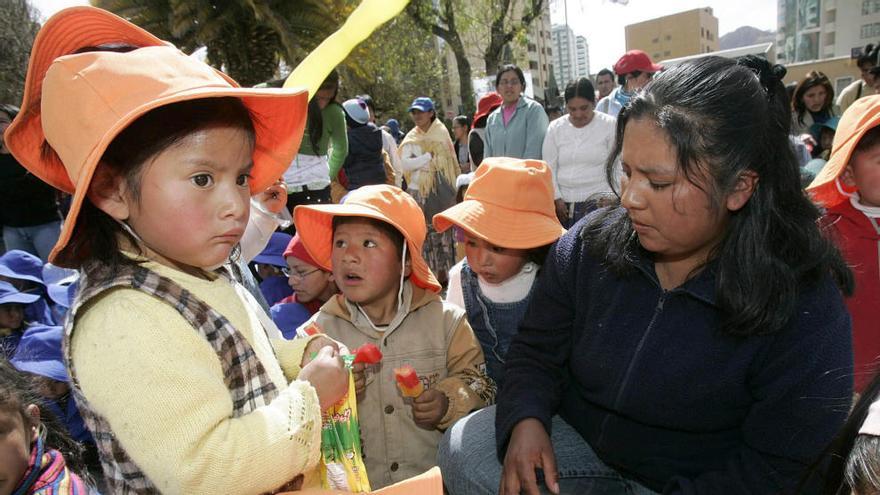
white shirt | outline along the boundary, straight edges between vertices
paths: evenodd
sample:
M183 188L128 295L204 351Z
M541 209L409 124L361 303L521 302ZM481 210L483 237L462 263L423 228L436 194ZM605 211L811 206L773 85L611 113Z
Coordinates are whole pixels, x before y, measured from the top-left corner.
M419 174L430 166L432 158L431 154L422 150L421 146L413 143L408 143L400 147L400 162L403 172L411 172L410 179L408 186L410 190L418 189Z
M528 295L535 280L539 266L532 262L526 262L519 273L508 279L497 284L491 284L478 277L478 284L483 295L494 303L510 303L520 301ZM449 271L446 301L465 308L461 276L461 271L465 258L453 266Z
M605 172L606 161L614 146L616 127L616 118L600 112L594 112L593 117L589 124L581 128L576 128L571 122L568 116L564 116L551 122L544 140L542 154L553 174L555 197L568 203L584 201L593 194L611 191Z

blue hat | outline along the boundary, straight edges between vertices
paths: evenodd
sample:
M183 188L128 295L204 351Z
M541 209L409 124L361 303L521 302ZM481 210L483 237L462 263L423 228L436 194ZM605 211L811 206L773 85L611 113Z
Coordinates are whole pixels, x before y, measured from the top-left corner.
M280 330L285 339L291 340L295 338L296 334L296 330L312 316L310 311L301 303L293 302L295 303L288 303L276 304L270 308L271 317Z
M386 125L391 131L392 136L396 138L400 135L400 125L398 120L392 118L387 120Z
M47 287L47 293L50 298L55 304L68 308L70 307L76 290L79 273L75 270L57 266L47 262L43 267L42 273L42 277Z
M428 97L417 97L413 102L407 111L411 111L415 109L419 110L423 112L434 111L435 109L434 103L432 99Z
M814 136L818 136L822 128L824 127L836 132L838 125L840 121L840 117L834 116L829 118L824 122L817 122L811 125L810 131Z
M40 297L40 295L21 292L8 282L0 281L0 305L5 304L17 303L20 304L29 304L37 301Z
M22 336L15 353L10 362L17 370L46 377L61 382L68 382L69 380L62 357L62 343L63 331L61 326L30 325Z
M286 268L287 264L283 256L285 250L292 237L291 235L281 232L274 232L271 237L267 245L262 252L252 260L257 263L271 265Z
M344 101L342 105L348 117L358 124L365 124L369 122L369 111L366 102L358 97Z
M42 278L42 273L43 263L40 258L30 253L20 250L11 250L0 256L0 276L22 280L26 280L38 283L45 286L45 282Z

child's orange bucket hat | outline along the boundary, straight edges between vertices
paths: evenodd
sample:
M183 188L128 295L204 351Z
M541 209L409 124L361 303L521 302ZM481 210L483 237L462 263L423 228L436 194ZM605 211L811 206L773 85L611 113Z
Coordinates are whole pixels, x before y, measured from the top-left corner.
M306 249L319 266L332 266L331 258L333 231L332 223L335 216L364 217L379 220L390 224L400 232L406 240L411 262L412 272L410 278L414 284L422 288L436 292L441 291L441 286L422 256L422 249L427 231L423 212L416 202L409 194L394 186L386 185L372 185L359 188L346 195L345 204L321 205L299 205L294 210L294 222Z
M442 232L455 224L473 235L499 247L515 249L531 249L552 243L567 231L556 217L552 173L544 161L536 160L526 160L502 157L485 158L478 168L462 202L435 215L432 220L436 230Z
M173 103L203 98L238 97L252 114L255 131L251 193L259 193L279 178L297 151L305 124L308 96L304 89L260 89L242 88L231 78L180 51L138 27L106 11L91 7L74 7L60 12L48 20L38 34L32 48L21 111L5 133L8 148L19 162L38 177L60 190L73 194L70 210L50 260L67 244L96 168L106 148L123 129L150 110ZM126 53L100 51L73 54L77 49L109 43L123 43L141 47ZM42 154L43 141L48 142L59 156Z
M848 199L847 193L856 192L853 188L847 186L838 180L848 164L856 147L866 132L880 124L880 95L873 95L860 98L851 105L841 117L834 137L831 154L828 161L807 189L815 201L820 203L827 208L833 207Z

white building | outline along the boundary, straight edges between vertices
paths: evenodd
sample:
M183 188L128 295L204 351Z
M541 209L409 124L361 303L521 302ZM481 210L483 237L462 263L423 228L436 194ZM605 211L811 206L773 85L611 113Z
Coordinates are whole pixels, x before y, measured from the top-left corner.
M583 77L590 77L589 47L585 37L578 35L576 38L576 52L577 66L576 75L578 78Z
M778 0L777 60L783 64L848 56L857 56L867 44L880 42L880 0Z
M589 56L587 40L582 36L575 36L572 30L567 25L555 25L552 29L553 53L553 71L556 82L561 90L570 82L580 77L589 77Z

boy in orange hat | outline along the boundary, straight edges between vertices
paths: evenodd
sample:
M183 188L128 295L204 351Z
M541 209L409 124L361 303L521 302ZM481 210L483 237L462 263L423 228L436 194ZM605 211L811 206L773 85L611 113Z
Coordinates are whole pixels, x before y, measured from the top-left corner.
M532 288L550 245L566 232L555 214L552 173L543 161L493 157L485 159L476 172L462 202L434 216L433 223L439 233L455 225L463 230L466 257L450 270L446 300L464 308L485 355L490 376L500 387L503 383L505 354L528 305Z
M372 488L385 486L420 473L435 465L438 444L443 431L460 418L493 402L495 391L494 383L486 374L483 354L462 310L441 300L438 294L441 287L421 255L426 229L423 213L413 198L398 188L386 184L361 187L350 194L343 205L299 205L293 213L299 232L309 232L302 239L308 251L319 266L331 266L334 278L342 293L331 298L302 330L315 323L323 332L353 349L371 342L381 348L384 358L374 373L364 373L363 367L354 368L366 467ZM394 368L412 365L424 386L424 392L410 402L401 395L395 384Z
M876 372L880 353L880 337L877 312L880 307L880 207L880 96L874 95L859 99L849 107L840 119L833 143L830 159L808 188L814 199L821 203L827 210L823 220L851 268L855 278L855 292L846 301L852 320L855 375L855 391L861 393Z

